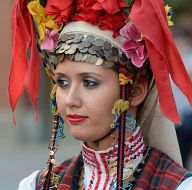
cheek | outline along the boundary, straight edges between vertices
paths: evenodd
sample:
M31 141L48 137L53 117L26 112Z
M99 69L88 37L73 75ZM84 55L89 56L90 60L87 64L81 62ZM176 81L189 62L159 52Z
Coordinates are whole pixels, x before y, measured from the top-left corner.
M119 98L119 88L116 89L118 90L114 90L112 94L110 91L111 90L104 91L96 96L93 97L95 97L94 100L92 98L92 105L90 109L89 109L91 114L92 112L92 116L94 119L95 123L97 123L97 125L101 125L103 128L108 127L109 127L114 119L114 117L112 113L112 110L114 106L114 104Z
M61 116L64 109L63 110L64 107L64 96L62 92L60 91L62 90L57 89L56 96L56 100L58 108L59 114L60 112Z

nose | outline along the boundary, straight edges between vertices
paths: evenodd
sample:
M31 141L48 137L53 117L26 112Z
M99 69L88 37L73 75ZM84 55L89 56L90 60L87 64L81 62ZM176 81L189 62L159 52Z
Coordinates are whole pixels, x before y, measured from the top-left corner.
M82 106L82 102L81 93L79 87L75 85L72 85L68 90L68 91L65 97L65 106L70 108L75 107L80 107Z

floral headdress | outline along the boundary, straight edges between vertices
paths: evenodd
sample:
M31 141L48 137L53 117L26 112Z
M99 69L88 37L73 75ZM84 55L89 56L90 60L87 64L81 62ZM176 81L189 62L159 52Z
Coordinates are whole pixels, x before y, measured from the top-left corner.
M164 6L163 2L159 0L157 1L149 0L145 2L142 0L117 0L113 1L93 0L68 0L66 1L52 0L45 1L41 0L26 1L22 0L15 0L13 10L12 18L13 40L13 46L12 63L10 75L9 89L10 101L12 109L14 112L16 104L24 89L26 88L29 94L31 101L36 109L37 98L39 82L39 59L37 47L37 42L36 38L38 38L39 50L53 51L58 41L59 33L64 30L67 23L81 21L97 26L100 30L112 30L114 39L120 36L124 37L121 50L127 55L122 57L126 63L128 58L135 67L139 68L143 67L146 60L149 57L151 67L156 83L159 94L160 107L163 113L171 120L177 123L180 122L173 95L170 83L169 76L186 96L191 104L192 102L191 80L188 75L178 52L172 39L168 26L173 24L171 21L172 10L168 5ZM43 61L47 66L46 70L50 72L50 68L47 64L46 56ZM30 49L30 59L27 58L27 49ZM31 18L32 14L33 22Z

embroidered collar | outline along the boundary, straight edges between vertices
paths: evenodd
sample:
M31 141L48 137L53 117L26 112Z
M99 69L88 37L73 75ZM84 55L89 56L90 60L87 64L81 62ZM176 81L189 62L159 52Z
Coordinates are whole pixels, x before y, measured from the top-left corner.
M116 187L117 169L117 156L118 148L116 144L112 147L106 150L99 151L95 151L89 148L83 143L82 144L82 156L84 164L84 181L85 189L95 189L96 187L99 189L103 189L105 186L105 189L113 189L112 187ZM136 168L143 158L143 155L146 149L146 147L140 127L137 127L136 131L134 133L131 137L127 138L125 142L125 146L124 171L123 178L125 179L129 179L129 181L133 181L133 176L132 176Z

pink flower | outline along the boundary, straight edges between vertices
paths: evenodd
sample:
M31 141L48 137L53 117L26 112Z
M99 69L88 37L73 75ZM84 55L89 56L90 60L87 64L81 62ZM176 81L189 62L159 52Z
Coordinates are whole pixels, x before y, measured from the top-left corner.
M144 63L148 56L147 55L146 49L145 47L145 43L141 36L141 35L134 25L132 23L128 23L120 30L120 34L125 38L122 43L122 49L125 54L129 59L130 57L133 64L134 65L139 68L143 66Z
M51 51L55 49L59 36L58 32L54 30L46 29L46 36L42 44L41 43L41 48L42 50L46 50Z

